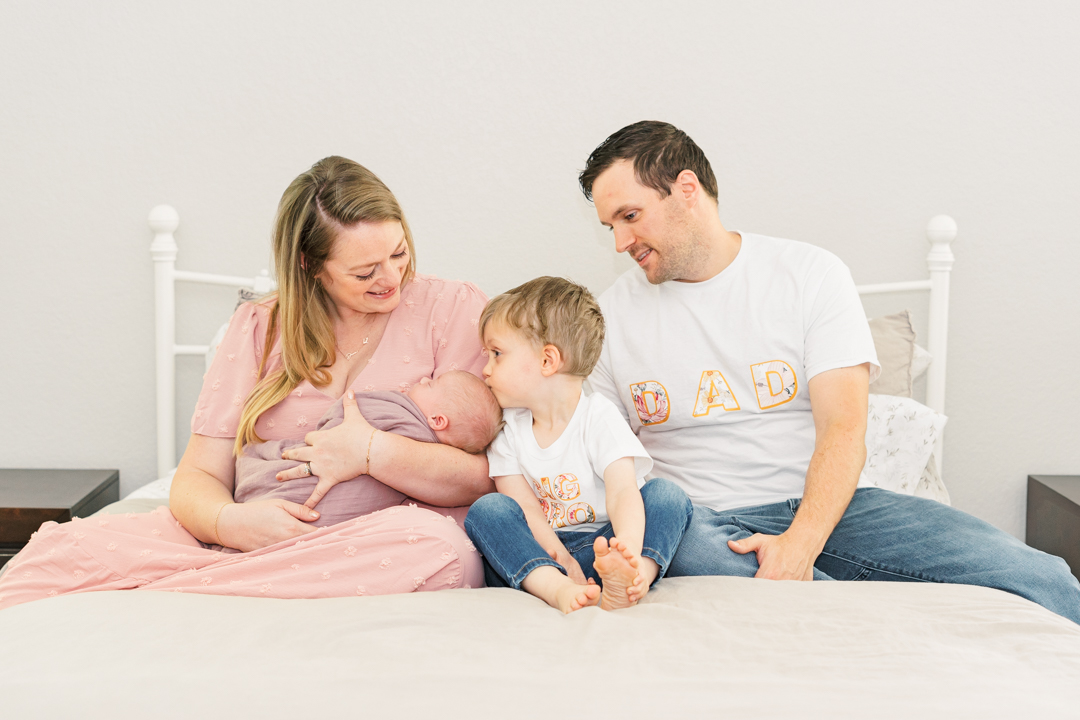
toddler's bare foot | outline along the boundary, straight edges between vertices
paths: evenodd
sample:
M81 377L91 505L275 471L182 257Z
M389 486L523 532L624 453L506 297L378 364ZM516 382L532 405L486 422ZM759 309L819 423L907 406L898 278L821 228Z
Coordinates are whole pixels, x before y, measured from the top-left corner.
M568 583L561 586L556 593L556 607L565 614L586 607L596 605L600 599L601 591L599 586L594 584L582 585Z
M619 539L613 538L610 545L605 537L598 537L594 543L594 552L595 556L594 567L601 578L603 587L600 604L602 609L609 610L625 608L634 605L644 593L638 587L641 583L637 566L638 560Z

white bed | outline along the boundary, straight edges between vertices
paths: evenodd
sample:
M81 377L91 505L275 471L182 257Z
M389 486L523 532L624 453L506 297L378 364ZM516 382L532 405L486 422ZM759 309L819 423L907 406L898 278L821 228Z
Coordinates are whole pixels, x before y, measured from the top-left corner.
M937 584L768 582L736 578L665 579L638 607L610 614L592 607L564 617L527 594L505 589L462 590L399 596L287 601L164 593L91 593L28 603L0 613L0 706L4 718L85 716L274 718L325 714L372 717L539 717L577 713L600 717L762 717L839 718L946 717L951 718L1080 717L1080 627L1022 598L984 588ZM151 216L158 283L159 470L164 477L175 462L173 364L176 354L206 349L174 344L172 283L212 277L174 271L176 212L158 207ZM930 222L930 279L862 287L864 293L930 290L929 349L934 358L927 380L927 421L939 431L931 471L941 469L940 414L944 411L948 289L955 223L941 216ZM104 512L146 511L165 500L147 497L122 500ZM914 493L928 487L925 474L897 490Z

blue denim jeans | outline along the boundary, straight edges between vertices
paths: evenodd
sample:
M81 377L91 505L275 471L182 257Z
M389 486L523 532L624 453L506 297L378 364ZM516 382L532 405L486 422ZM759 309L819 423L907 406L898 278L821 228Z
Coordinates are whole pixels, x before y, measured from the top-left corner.
M859 488L815 564L814 579L936 582L968 584L1000 589L1026 598L1080 624L1080 585L1063 559L1034 549L988 523L936 501L899 494L876 488ZM778 535L788 528L801 501L795 498L784 502L719 512L695 505L693 519L669 568L670 576L705 575L753 576L759 567L754 552L742 556L729 549L726 541L744 539L755 533Z
M491 493L481 498L471 506L465 521L465 530L485 559L485 578L489 587L508 586L519 590L523 580L536 568L546 565L554 566L565 574L567 570L552 559L534 538L520 506L513 498L497 493ZM661 568L657 580L664 576L682 537L691 521L694 509L686 494L675 483L655 478L641 488L645 517L642 555L655 561ZM580 566L585 576L602 584L593 566L594 559L593 542L601 536L611 539L614 535L611 523L592 531L557 531L557 535Z

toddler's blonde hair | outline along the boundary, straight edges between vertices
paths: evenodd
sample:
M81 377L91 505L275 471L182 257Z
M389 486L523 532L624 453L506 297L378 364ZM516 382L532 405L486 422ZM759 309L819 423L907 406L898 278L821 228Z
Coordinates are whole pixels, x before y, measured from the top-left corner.
M586 378L596 365L601 353L605 330L604 320L599 306L591 292L583 286L563 278L544 276L527 282L492 299L484 309L479 322L481 341L486 326L493 322L522 333L540 347L551 344L560 350L564 364L560 372Z

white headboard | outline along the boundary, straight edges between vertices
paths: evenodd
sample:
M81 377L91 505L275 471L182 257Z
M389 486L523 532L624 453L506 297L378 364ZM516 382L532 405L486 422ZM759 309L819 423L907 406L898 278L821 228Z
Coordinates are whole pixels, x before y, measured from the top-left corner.
M158 205L149 214L149 223L155 234L151 249L155 270L157 437L157 463L159 476L165 476L176 465L175 431L175 359L177 355L205 355L210 348L199 345L177 345L175 335L175 281L182 281L250 288L261 295L277 288L265 269L256 277L230 276L175 270L175 262L178 250L173 234L179 224L178 212L169 205ZM957 235L957 225L951 217L940 215L931 219L926 230L932 247L927 258L930 279L857 286L860 295L922 291L929 291L928 349L933 359L927 371L926 405L944 415L950 271L955 260L950 245ZM935 449L935 459L940 477L943 455L943 435L939 435Z
M950 216L938 215L931 219L927 227L927 236L932 246L927 261L930 276L928 280L909 281L857 286L858 292L863 295L928 290L929 294L929 313L927 331L928 339L927 348L933 359L927 371L926 405L944 415L947 347L948 313L951 269L954 261L950 243L957 237L957 224ZM934 455L939 478L943 468L943 431L938 437L935 447Z
M257 293L264 294L276 289L276 284L265 269L256 277L229 276L176 270L175 265L178 248L173 235L179 224L178 212L170 205L158 205L149 214L149 224L155 235L150 249L155 269L155 287L157 442L157 469L159 478L167 475L176 464L175 431L175 358L179 355L206 355L210 348L204 345L177 345L175 335L175 281L184 281L252 289Z

